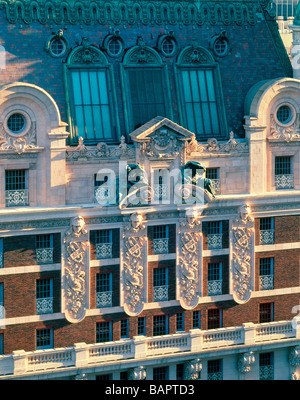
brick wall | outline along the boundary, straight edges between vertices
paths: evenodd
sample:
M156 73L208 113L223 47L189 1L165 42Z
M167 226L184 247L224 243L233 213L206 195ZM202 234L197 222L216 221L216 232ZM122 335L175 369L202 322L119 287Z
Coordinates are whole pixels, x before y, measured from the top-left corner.
M282 216L274 217L274 244L291 243L300 241L300 215L296 215L294 216ZM255 231L255 245L260 245L260 218L256 218L254 223Z

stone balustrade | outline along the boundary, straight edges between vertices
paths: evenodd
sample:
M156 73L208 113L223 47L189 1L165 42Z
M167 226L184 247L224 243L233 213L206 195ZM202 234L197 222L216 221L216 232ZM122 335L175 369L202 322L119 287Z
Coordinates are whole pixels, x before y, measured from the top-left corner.
M16 351L12 354L0 356L0 376L20 375L37 371L53 371L59 368L75 367L90 367L102 363L118 360L138 360L160 355L166 356L182 352L186 354L189 352L194 353L235 345L255 345L265 342L293 338L300 338L300 319L295 318L291 321L283 321L260 324L244 323L242 326L209 330L193 329L188 332L151 337L137 336L132 339L122 339L117 341L93 344L77 343L73 347L39 350L31 352L25 352L24 350Z

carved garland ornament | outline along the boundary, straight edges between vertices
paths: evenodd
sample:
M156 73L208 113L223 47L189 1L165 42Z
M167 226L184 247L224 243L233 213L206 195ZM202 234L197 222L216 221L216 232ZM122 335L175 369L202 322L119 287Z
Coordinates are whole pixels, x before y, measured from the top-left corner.
M7 131L2 123L0 125L0 150L14 150L17 154L21 154L28 150L37 148L36 131L36 122L32 121L29 130L24 134L11 134Z
M254 221L250 213L249 205L245 204L239 208L239 217L233 221L232 226L232 273L233 295L233 299L239 304L247 303L251 296L251 282L253 266L254 226Z
M276 121L274 117L274 115L271 115L270 138L273 139L281 139L285 141L286 142L290 142L294 140L295 139L300 139L300 119L299 114L297 114L294 123L288 126L280 126Z
M144 277L147 253L146 252L146 228L143 222L143 215L140 213L132 213L129 224L124 230L123 235L123 291L124 299L124 310L128 315L133 316L140 314L144 308L145 298L145 294Z
M88 238L87 231L84 229L85 223L83 218L79 216L74 218L71 222L71 227L66 232L64 238L64 251L63 286L63 297L65 316L68 321L74 323L82 321L84 319L88 305L88 281L89 277L88 270Z
M185 309L192 309L196 307L199 301L200 293L200 282L201 254L201 241L200 215L195 209L191 212L187 211L185 219L180 221L178 232L178 246L177 244L178 258L177 274L178 276L178 293L181 306Z

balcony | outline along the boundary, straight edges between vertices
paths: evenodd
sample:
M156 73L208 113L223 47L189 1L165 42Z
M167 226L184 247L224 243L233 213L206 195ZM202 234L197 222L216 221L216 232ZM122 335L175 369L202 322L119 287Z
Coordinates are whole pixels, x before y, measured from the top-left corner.
M112 257L112 243L103 243L99 244L100 243L96 244L96 256L97 260L104 259L111 259Z
M43 248L39 249L36 249L36 260L37 264L53 264L53 248Z
M268 230L260 230L260 245L265 245L274 244L274 230L272 229Z
M169 239L167 238L162 238L160 239L153 239L153 254L157 255L158 254L165 254L169 253Z
M276 190L287 189L293 189L294 187L294 175L292 174L285 174L283 175L275 175L275 184Z
M112 307L112 291L107 291L109 292L97 292L96 295L96 307L99 308L108 307Z
M222 234L209 234L207 235L208 243L208 250L213 250L222 249Z
M53 298L49 298L44 298L36 299L36 314L40 315L41 314L46 314L53 313Z
M260 366L259 369L259 379L262 380L273 380L274 378L274 370L273 365L268 365L266 366Z
M273 275L264 275L259 277L259 290L270 290L274 288L274 283L273 285L274 278L273 280Z
M40 371L57 371L61 368L74 367L89 367L93 368L98 364L102 365L118 360L138 360L150 358L160 355L173 357L174 353L181 353L185 356L188 352L198 355L202 352L227 348L246 345L246 347L258 345L260 349L263 343L271 342L293 338L300 338L300 319L289 321L283 321L260 324L246 323L241 326L208 330L193 329L188 332L153 337L137 336L132 339L122 339L117 341L93 344L78 343L71 347L41 350L26 352L22 350L13 352L13 354L0 356L0 374L6 380L9 375L13 376ZM264 369L263 374L266 379L270 371Z
M209 282L208 280L208 285L207 292L208 296L219 295L223 294L222 293L222 280L210 280Z
M29 193L27 189L22 189L24 190L7 190L5 191L5 195L6 207L19 206L25 206L29 205Z
M153 301L156 302L164 301L168 301L168 286L154 286L153 289Z

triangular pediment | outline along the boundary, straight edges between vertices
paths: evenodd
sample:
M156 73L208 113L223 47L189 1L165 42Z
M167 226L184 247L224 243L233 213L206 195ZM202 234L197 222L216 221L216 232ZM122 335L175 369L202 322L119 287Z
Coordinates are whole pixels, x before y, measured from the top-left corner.
M151 140L158 131L162 132L163 130L170 132L174 137L175 135L177 140L183 140L181 141L190 140L195 134L186 129L167 118L158 116L154 118L145 124L133 131L130 135L131 139L136 142L147 142Z

